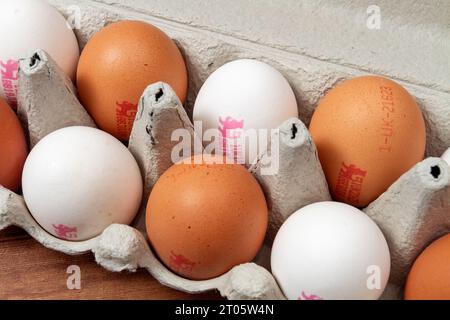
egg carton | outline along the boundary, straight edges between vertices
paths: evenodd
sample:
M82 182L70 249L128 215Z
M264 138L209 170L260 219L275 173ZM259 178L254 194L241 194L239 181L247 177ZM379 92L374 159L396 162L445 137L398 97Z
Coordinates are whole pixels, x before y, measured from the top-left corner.
M4 188L0 188L0 229L13 225L21 227L40 243L51 249L74 255L92 251L97 262L110 271L134 271L138 268L145 268L162 284L190 293L195 293L216 289L225 297L232 299L284 299L283 295L270 272L259 264L268 264L268 247L278 228L287 216L298 208L313 202L330 199L324 175L321 170L315 147L306 128L299 119L291 119L282 124L276 135L280 142L280 169L278 174L270 177L261 174L266 163L264 155L250 170L261 183L268 197L272 211L266 244L254 262L237 266L221 276L210 280L194 281L181 278L166 268L155 256L147 241L145 234L145 208L151 188L160 176L172 165L171 156L172 149L179 142L171 140L171 134L174 130L182 128L190 131L191 136L195 137L194 128L178 98L170 86L164 83L157 83L147 87L140 100L128 147L138 164L145 182L142 205L132 226L114 224L105 229L101 235L85 241L74 242L58 239L42 229L29 212L22 196ZM28 135L31 147L50 132L64 127L78 125L95 127L94 123L77 99L74 86L47 53L38 49L29 58L20 60L19 67L18 115ZM293 172L299 172L295 178L287 179ZM197 139L197 146L201 145L201 141Z
M148 197L154 183L172 164L171 151L178 141L171 141L171 132L181 128L188 130L194 138L193 145L201 143L195 135L192 123L173 90L166 83L154 83L145 90L140 100L128 147L138 163L145 182L142 205L132 226L114 224L105 229L101 235L85 241L74 242L58 239L48 233L39 226L28 210L22 196L0 187L0 230L12 225L22 228L43 245L51 249L74 255L92 251L98 264L111 271L134 271L139 268L146 268L151 275L164 285L189 293L197 293L216 289L227 299L285 299L270 271L270 247L278 228L297 209L314 202L330 200L330 195L314 144L305 125L298 119L290 119L283 123L273 138L279 140L279 169L276 175L263 175L264 167L270 163L270 151L262 155L249 170L262 185L269 207L269 226L264 245L253 262L238 265L223 275L210 280L196 281L185 279L173 273L158 260L148 243L145 233L145 209ZM450 231L449 199L450 173L448 165L439 158L430 157L419 163L401 177L383 194L363 210L380 226L389 244L392 262L390 282L383 298L388 299L399 299L405 278L413 261L426 245L439 236ZM18 107L18 114L33 146L48 133L67 126L80 125L95 127L94 123L78 100L74 86L49 55L42 50L38 50L29 57L20 61Z

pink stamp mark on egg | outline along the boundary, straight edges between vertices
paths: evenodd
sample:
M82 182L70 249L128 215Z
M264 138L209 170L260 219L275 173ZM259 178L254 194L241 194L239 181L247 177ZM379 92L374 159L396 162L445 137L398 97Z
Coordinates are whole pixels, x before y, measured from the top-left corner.
M224 119L219 116L219 129L220 137L221 145L220 143L221 152L225 155L231 158L236 161L242 157L243 145L242 139L243 135L244 120L238 120L232 117L228 116Z
M78 238L77 237L77 227L69 227L63 224L52 224L53 227L56 234L59 238L69 240Z
M0 70L2 86L5 97L10 106L14 109L16 109L17 105L18 80L18 70L19 64L17 60L10 59L6 61L0 61Z
M322 300L324 299L318 296L313 294L309 295L307 295L303 290L301 294L297 299L298 300Z
M193 262L181 254L177 254L172 251L170 253L170 257L169 266L175 271L179 273L187 273L191 272L196 264L197 263Z

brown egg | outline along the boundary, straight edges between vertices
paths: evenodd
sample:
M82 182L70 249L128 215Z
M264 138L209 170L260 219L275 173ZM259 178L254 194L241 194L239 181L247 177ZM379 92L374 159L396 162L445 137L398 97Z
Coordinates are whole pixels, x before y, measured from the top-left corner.
M20 186L23 167L27 154L27 142L21 125L15 113L4 100L0 98L0 184L12 191L17 192Z
M426 139L425 126L421 112L414 99L403 87L391 80L376 76L364 76L345 81L338 85L327 93L313 114L309 130L317 147L320 160L332 195L335 200L347 203L359 207L363 207L373 201L404 173L417 163L423 159Z
M257 181L243 166L236 164L211 164L210 159L219 159L219 157L200 158L196 156L200 163L196 164L175 164L164 173L154 186L148 201L146 221L148 236L155 251L162 261L173 271L184 277L197 280L213 278L222 274L239 264L249 262L255 257L263 242L268 222L268 210L263 193Z
M187 91L187 71L182 55L173 41L159 29L147 23L135 21L121 21L107 26L94 35L82 52L77 69L77 83L80 99L100 129L105 130L121 140L127 140L130 134L140 97L147 86L158 81L166 82L173 88L182 102L185 100Z
M450 233L435 241L423 251L413 264L407 279L405 290L405 299L410 300L450 300Z

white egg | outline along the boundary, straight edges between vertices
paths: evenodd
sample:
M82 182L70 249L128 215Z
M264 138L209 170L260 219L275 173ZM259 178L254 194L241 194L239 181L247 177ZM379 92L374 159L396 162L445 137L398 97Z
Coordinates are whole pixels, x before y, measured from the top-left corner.
M266 151L267 141L259 133L256 143L261 146L252 146L246 142L241 143L236 137L242 136L242 132L251 129L262 129L267 131L270 138L270 129L275 129L286 120L293 117L298 117L298 110L295 96L288 82L279 71L265 63L256 60L243 59L230 62L220 67L210 75L201 88L196 99L193 112L193 121L201 121L203 132L209 129L219 129L222 151L230 157L248 164L254 161L256 156ZM258 148L257 154L250 152L251 148Z
M385 289L390 273L390 257L388 245L382 233L376 224L363 212L349 205L336 202L327 201L311 204L297 211L286 220L279 230L274 241L271 256L271 264L272 272L287 298L296 300L319 299L378 299Z
M109 134L94 128L74 126L57 130L43 138L31 151L26 161L23 172L22 183L24 199L31 213L37 222L47 231L57 237L69 240L85 240L98 235L108 226L113 223L129 224L137 213L141 202L143 186L139 168L133 156L121 142Z
M53 7L44 1L40 0L1 0L0 5L0 95L8 100L9 104L15 107L17 98L17 86L18 60L26 57L32 53L35 49L44 49L57 63L68 76L74 79L79 56L79 48L78 43L73 31L69 27L64 17Z

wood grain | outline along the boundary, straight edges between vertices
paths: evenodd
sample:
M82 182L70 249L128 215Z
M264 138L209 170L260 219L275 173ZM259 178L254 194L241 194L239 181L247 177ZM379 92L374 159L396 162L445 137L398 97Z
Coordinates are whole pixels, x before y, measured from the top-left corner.
M135 273L124 272L120 273L110 272L97 265L92 254L87 254L76 256L71 256L45 248L18 228L8 228L0 232L0 299L219 299L220 295L216 292L195 295L191 295L177 291L161 285L144 270L139 270ZM67 269L71 265L78 265L81 270L81 290L68 290L67 285L67 278L71 275L66 273Z

